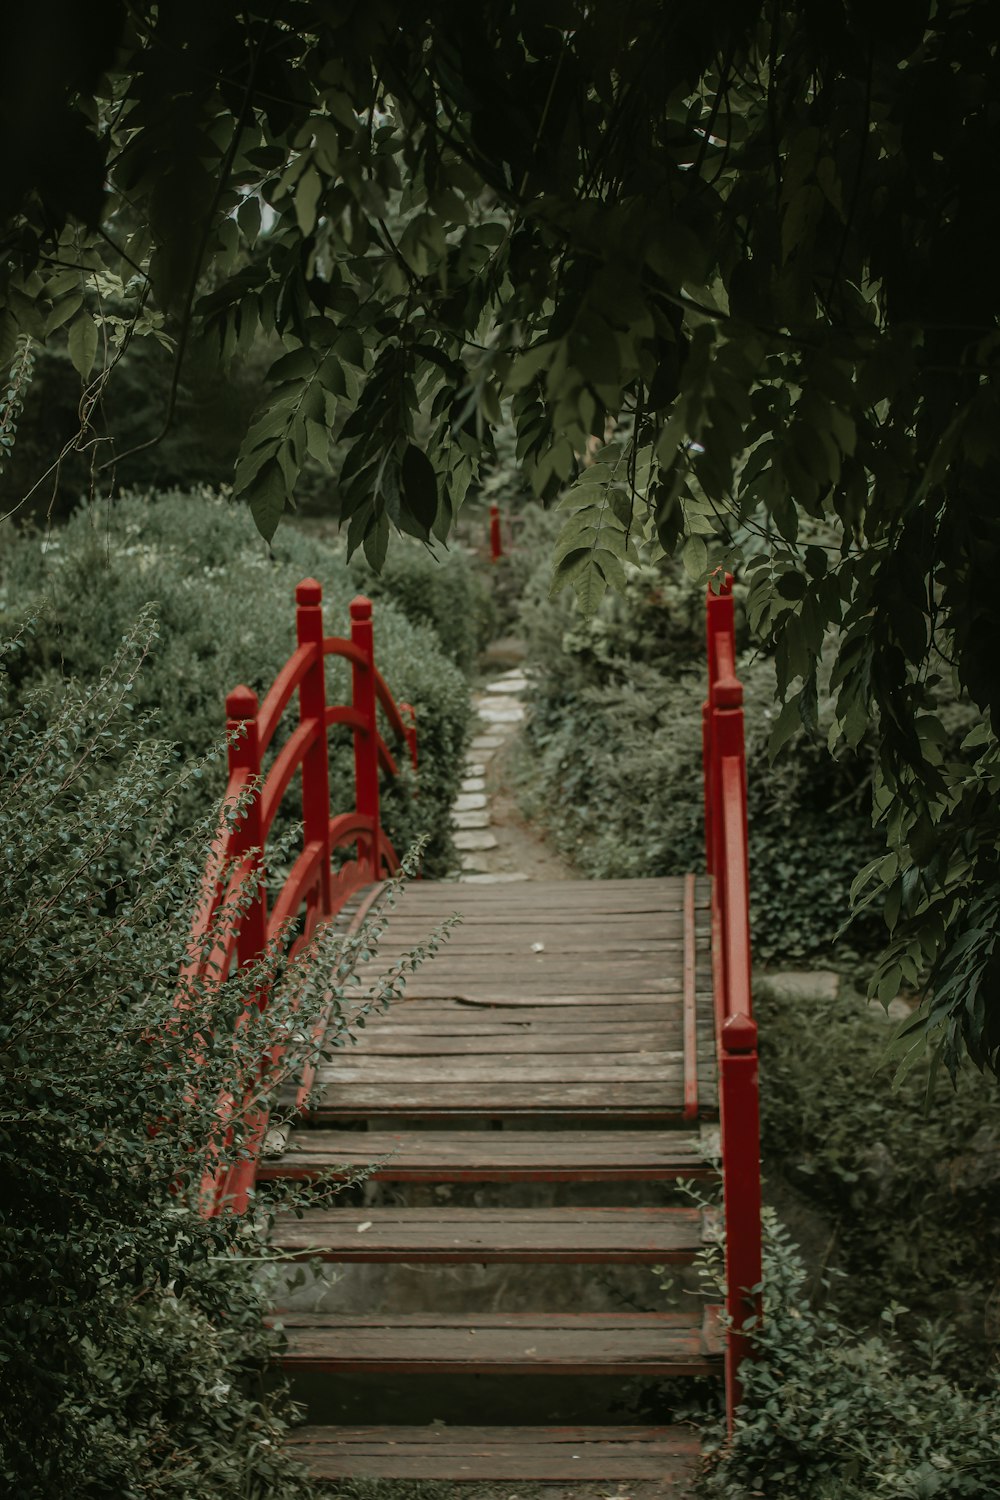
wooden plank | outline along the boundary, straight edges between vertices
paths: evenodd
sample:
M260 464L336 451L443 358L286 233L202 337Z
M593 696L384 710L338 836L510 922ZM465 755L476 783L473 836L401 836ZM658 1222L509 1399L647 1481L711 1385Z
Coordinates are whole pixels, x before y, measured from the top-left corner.
M452 1084L444 1089L439 1082L418 1085L354 1083L337 1085L321 1098L312 1112L315 1119L337 1117L400 1114L431 1115L468 1114L494 1118L510 1113L522 1114L555 1113L637 1116L644 1118L679 1118L683 1108L682 1082L679 1077L675 1084L630 1082L549 1083L528 1081L521 1084L499 1081L492 1083L485 1098L482 1082Z
M294 1131L281 1158L261 1161L258 1178L351 1175L375 1161L384 1163L372 1175L376 1181L667 1180L672 1178L715 1176L715 1171L700 1150L700 1136L673 1131L522 1131L342 1131L311 1129Z
M287 1346L279 1361L288 1369L350 1373L447 1374L486 1373L576 1375L690 1376L719 1373L720 1360L703 1349L700 1315L688 1313L577 1314L476 1314L472 1316L433 1314L399 1314L385 1317L285 1312L269 1321L284 1331Z
M317 1073L321 1086L370 1081L413 1083L420 1081L438 1082L445 1086L453 1082L486 1081L502 1076L507 1079L535 1079L554 1082L625 1081L648 1082L660 1078L684 1082L683 1054L674 1052L648 1053L575 1054L568 1058L558 1054L543 1056L509 1053L499 1050L488 1055L443 1057L421 1054L403 1057L383 1055L367 1056L354 1053L349 1060L322 1065Z
M298 1259L319 1259L337 1262L468 1263L488 1264L511 1263L690 1264L703 1245L702 1216L698 1208L587 1208L407 1208L377 1207L308 1210L302 1218L278 1216L268 1239L272 1246Z
M692 1428L678 1427L451 1427L436 1424L431 1427L307 1427L291 1432L286 1440L292 1452L319 1479L386 1479L470 1481L603 1482L620 1479L641 1480L661 1486L664 1497L678 1493L676 1486L686 1485L696 1472L702 1445Z
M495 1056L497 1052L533 1054L556 1053L562 1056L597 1052L602 1055L633 1052L677 1051L675 1044L680 1040L673 1029L590 1027L584 1032L555 1032L538 1028L526 1029L508 1025L488 1031L477 1029L473 1034L452 1034L435 1029L414 1027L393 1029L367 1028L355 1045L341 1049L343 1057L349 1060L357 1056L467 1055Z

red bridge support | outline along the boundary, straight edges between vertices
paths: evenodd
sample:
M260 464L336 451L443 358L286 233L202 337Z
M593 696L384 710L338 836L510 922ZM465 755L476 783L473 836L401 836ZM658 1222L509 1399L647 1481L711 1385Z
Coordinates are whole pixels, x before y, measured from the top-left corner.
M216 938L210 957L193 957L186 974L204 979L213 964L213 982L221 983L234 960L239 968L254 963L304 909L306 915L291 955L309 940L318 923L330 919L356 890L395 872L400 862L380 822L379 770L397 775L397 765L379 728L380 710L394 738L407 747L414 770L417 764L417 735L413 707L396 705L375 663L371 600L360 596L351 602L351 639L324 636L321 584L308 578L296 587L296 649L280 672L262 704L247 686L236 687L226 698L229 774L225 804L241 803L239 818L223 817L205 875L203 901L192 930L191 954L201 954L221 908L232 910L233 899L242 890L243 909ZM301 772L303 847L269 912L266 878L266 841L278 807L296 772ZM211 1216L224 1206L238 1213L247 1208L267 1119L251 1118L248 1159L231 1167L211 1166L202 1188L203 1211ZM354 808L331 818L328 733L337 724L351 728L354 739L355 778ZM352 702L344 705L327 705L325 662L330 655L348 659L352 668ZM297 690L299 720L267 767L264 761L284 712ZM232 1120L241 1102L227 1096L218 1102L222 1124ZM354 847L357 856L332 869L334 851ZM253 998L262 1011L269 997L263 991ZM260 1078L248 1082L248 1095Z

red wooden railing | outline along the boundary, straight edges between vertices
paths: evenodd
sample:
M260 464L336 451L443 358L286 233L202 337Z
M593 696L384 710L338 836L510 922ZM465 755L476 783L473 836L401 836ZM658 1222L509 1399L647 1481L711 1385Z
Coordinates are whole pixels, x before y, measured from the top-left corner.
M261 704L247 686L236 687L226 698L229 774L224 805L241 804L238 821L224 814L205 872L202 897L192 931L192 959L186 975L222 983L234 959L240 967L253 963L300 917L301 928L289 951L293 959L309 941L319 923L337 914L354 891L398 870L399 860L381 824L379 770L397 775L397 765L378 727L379 707L395 737L406 744L415 770L417 747L413 708L396 704L375 663L371 601L360 596L350 602L351 638L324 636L321 584L308 578L296 587L296 647ZM276 812L294 775L300 771L304 844L269 911L266 884L266 844ZM218 1213L224 1204L239 1213L246 1209L267 1121L259 1116L252 1121L246 1158L233 1168L211 1167L203 1184L202 1209L208 1215ZM328 732L339 724L351 728L354 739L354 809L331 817ZM327 704L325 661L333 655L352 663L352 695L350 704ZM263 763L282 716L298 690L298 722L266 770ZM239 913L224 921L210 954L205 939L219 924L219 913L232 910L249 885ZM244 1102L228 1096L218 1104L223 1127ZM333 871L333 851L355 846L355 856ZM269 997L262 991L255 1000L262 1011ZM259 1074L248 1082L248 1096L256 1091ZM274 1057L264 1057L259 1068L265 1069Z
M740 1366L751 1350L747 1321L761 1317L761 1208L757 1028L752 1014L746 780L742 686L736 675L734 610L731 575L726 574L718 594L710 585L707 598L708 696L703 708L703 765L707 871L712 878L713 953L717 1043L720 1079L720 1116L726 1234L726 1307L729 1318L726 1354L726 1403L730 1428L741 1397Z

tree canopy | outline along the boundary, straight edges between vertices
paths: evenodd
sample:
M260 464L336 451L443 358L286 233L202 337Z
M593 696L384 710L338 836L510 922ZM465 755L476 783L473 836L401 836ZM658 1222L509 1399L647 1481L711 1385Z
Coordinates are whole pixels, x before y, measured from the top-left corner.
M113 476L114 444L93 425L103 389L131 339L153 335L175 351L175 384L191 339L213 339L224 367L242 359L263 330L284 345L236 465L235 484L265 537L274 533L308 455L325 462L334 429L346 454L338 476L347 539L379 566L393 528L443 540L507 419L534 492L564 509L553 579L592 610L637 556L679 552L693 576L739 565L752 629L775 651L782 702L775 747L801 722L814 726L824 661L833 653L834 750L878 726L875 809L886 825L887 853L859 882L859 899L884 902L891 940L875 981L884 998L930 974L932 986L910 1041L935 1040L952 1068L963 1052L995 1071L1000 1060L1000 873L997 868L1000 699L997 484L1000 438L997 403L999 199L991 187L1000 150L1000 17L990 0L718 0L484 0L263 0L245 5L62 0L60 22L21 2L7 10L0 82L5 165L0 181L0 361L10 361L20 339L65 341L83 383L80 444L91 444L97 471ZM936 711L943 684L954 684L979 714L957 755Z

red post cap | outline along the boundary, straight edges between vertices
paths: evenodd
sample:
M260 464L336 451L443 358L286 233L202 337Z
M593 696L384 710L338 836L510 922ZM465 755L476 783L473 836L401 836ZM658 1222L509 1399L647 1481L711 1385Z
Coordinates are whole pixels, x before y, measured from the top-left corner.
M231 720L244 720L254 718L258 710L258 702L257 695L245 685L239 685L227 695L225 705L227 718Z
M744 1013L740 1012L728 1018L722 1028L722 1046L727 1053L752 1053L757 1047L757 1026L755 1021Z
M322 586L316 579L306 578L297 585L295 595L297 604L301 606L316 606L322 602Z
M743 703L743 687L741 682L734 677L725 677L717 680L714 685L713 692L715 706L720 709L736 709L741 707Z
M359 595L352 600L349 607L351 620L356 621L370 620L372 613L372 602L367 596Z

